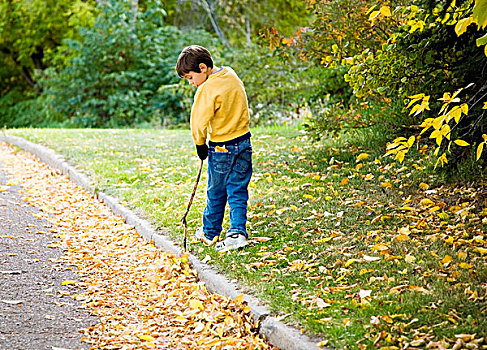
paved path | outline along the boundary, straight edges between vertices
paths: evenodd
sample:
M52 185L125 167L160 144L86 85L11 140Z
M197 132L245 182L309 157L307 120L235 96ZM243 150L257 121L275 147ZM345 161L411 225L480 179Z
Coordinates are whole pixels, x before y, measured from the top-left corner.
M48 247L56 240L50 223L35 216L40 212L21 199L20 186L11 184L0 164L0 350L88 349L89 345L81 342L82 335L79 331L96 321L80 308L80 304L66 294L76 292L75 287L68 285L62 287L62 281L75 279L75 275L62 260L63 253L61 249Z

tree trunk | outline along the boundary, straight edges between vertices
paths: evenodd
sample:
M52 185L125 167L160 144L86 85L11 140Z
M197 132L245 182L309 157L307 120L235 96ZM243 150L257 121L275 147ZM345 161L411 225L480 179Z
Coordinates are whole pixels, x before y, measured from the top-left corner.
M246 33L247 45L250 46L251 44L251 36L250 19L248 13L245 18L246 28Z
M224 34L220 28L217 21L217 17L212 4L211 0L202 0L201 3L202 7L204 8L207 13L210 20L215 31L219 37L224 46L227 47L228 45Z
M42 47L36 47L36 52L31 55L31 58L34 64L35 69L44 70L46 67L43 62L44 54Z
M22 66L22 72L24 77L27 81L36 91L38 95L41 95L42 91L42 90L37 84L35 80L34 81L30 74L30 73L26 67L24 66Z
M133 14L133 18L134 26L137 19L138 7L138 0L132 0L131 10L132 10Z

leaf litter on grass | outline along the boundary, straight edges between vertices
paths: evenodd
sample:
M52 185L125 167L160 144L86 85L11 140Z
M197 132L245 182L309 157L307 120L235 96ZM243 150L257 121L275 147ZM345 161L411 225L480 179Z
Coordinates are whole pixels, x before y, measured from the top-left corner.
M249 224L251 243L247 250L219 255L211 249L199 246L195 253L251 289L287 322L298 324L308 331L322 335L336 348L460 348L486 348L485 336L487 327L487 265L485 228L487 223L486 185L481 183L450 185L440 185L433 175L423 172L418 182L413 171L426 167L424 162L396 164L370 150L357 148L344 134L337 141L313 142L300 132L256 130L253 138L254 174L250 187ZM114 189L111 184L126 178L141 179L134 187L124 184L125 190L114 194L171 231L185 208L184 192L189 194L196 168L188 166L195 162L190 139L184 139L185 132L119 130L112 132L84 130L76 140L77 147L89 150L90 155L76 154L72 161L87 171L93 170L96 184L109 191ZM65 141L65 136L80 132L64 130L54 142L49 131L36 130L32 137L69 155L73 144ZM199 191L202 195L194 204L190 226L196 226L198 213L204 206L204 195ZM163 136L174 141L162 150L155 146ZM159 156L161 162L149 173L143 169L154 166L147 160ZM122 170L121 160L131 165ZM128 158L118 158L117 152ZM168 196L173 201L166 206ZM121 170L113 172L113 165Z
M275 349L258 335L248 307L241 296L233 300L208 292L203 283L199 282L185 255L179 256L162 252L152 244L143 240L135 230L87 192L70 182L67 177L41 163L32 156L23 152L16 153L12 147L0 143L0 159L13 180L21 184L23 199L41 210L42 216L54 225L53 233L62 239L61 244L66 253L66 262L80 275L78 280L63 281L62 285L69 286L75 284L84 291L71 296L81 301L86 309L100 319L97 324L86 329L82 340L90 345L91 349Z
M362 348L374 347L388 349L424 347L435 349L444 348L487 348L485 318L487 308L486 253L487 242L484 230L487 223L486 187L483 183L430 186L422 181L417 188L408 188L415 181L407 181L413 173L407 167L394 165L381 157L375 159L367 153L357 151L355 158L342 155L348 150L328 147L329 155L316 158L315 146L305 136L292 140L302 146L278 147L255 140L265 155L258 164L253 187L258 200L249 211L251 229L272 237L277 230L283 242L281 247L261 247L252 263L245 266L258 279L259 272L265 275L261 280L274 283L274 288L286 290L285 284L296 287L289 291L293 302L284 311L294 310L307 325L331 337L336 345L345 346L351 334L356 339L355 346ZM276 291L269 287L266 292L274 296ZM420 164L410 164L411 168L420 169Z

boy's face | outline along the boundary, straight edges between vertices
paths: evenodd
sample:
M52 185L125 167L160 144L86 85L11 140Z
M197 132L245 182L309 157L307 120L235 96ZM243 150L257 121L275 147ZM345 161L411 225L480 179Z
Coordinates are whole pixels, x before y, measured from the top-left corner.
M200 73L195 73L197 72L191 71L183 76L185 77L184 78L188 80L189 84L194 86L197 87L199 86L207 80L208 76L208 71L209 71L206 65L204 64L200 64L199 67L201 71Z

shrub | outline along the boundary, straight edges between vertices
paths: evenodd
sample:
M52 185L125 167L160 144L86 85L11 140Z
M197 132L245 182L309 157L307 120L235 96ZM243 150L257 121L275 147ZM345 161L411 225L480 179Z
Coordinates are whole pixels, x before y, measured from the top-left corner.
M66 43L64 52L60 50L59 55L68 55L70 58L66 67L62 70L48 69L45 73L45 78L41 80L45 93L52 97L50 107L55 115L63 115L67 126L94 127L108 127L131 126L152 120L155 115L179 121L186 118L187 113L178 91L159 90L160 87L175 84L180 80L174 69L178 54L183 46L196 37L200 43L207 45L212 44L212 38L204 32L193 32L183 33L174 27L163 25L163 12L158 1L150 1L144 11L137 14L136 19L130 7L131 1L111 1L106 3L93 28L80 28L81 41L70 40Z

